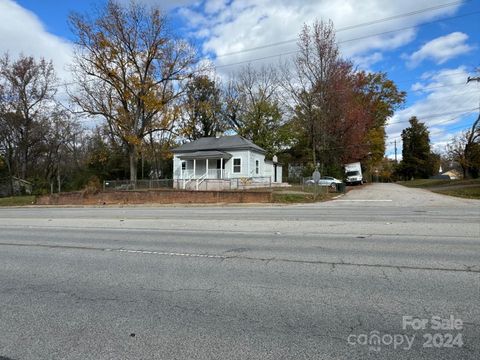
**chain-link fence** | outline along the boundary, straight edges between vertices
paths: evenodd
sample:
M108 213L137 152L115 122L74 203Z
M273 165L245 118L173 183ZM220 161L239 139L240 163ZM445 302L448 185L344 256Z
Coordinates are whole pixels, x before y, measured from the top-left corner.
M199 190L204 191L209 190L213 191L232 190L244 190L266 188L271 188L276 184L271 182L271 177L241 177L243 178L220 179L178 179L174 181L173 187L177 189L194 190Z
M125 180L112 180L104 181L103 186L103 191L118 191L139 190L160 189L169 188L173 187L173 179L159 179L153 180L147 179L149 180L139 180L135 181Z
M190 190L210 190L214 191L229 190L244 190L266 188L270 188L277 184L273 183L271 177L245 177L241 178L221 179L191 179L185 180L181 179L139 180L135 181L125 180L109 180L103 182L103 191L123 191L159 189L172 188Z

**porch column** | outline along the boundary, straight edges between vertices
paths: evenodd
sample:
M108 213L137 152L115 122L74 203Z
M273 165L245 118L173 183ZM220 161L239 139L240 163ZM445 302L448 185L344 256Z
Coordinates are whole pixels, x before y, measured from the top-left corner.
M193 178L196 178L196 159L194 159L193 162Z
M223 158L221 158L220 161L220 179L223 179Z
M209 164L208 166L209 162L207 157L206 162L206 174L205 178L209 179L208 178L208 168Z

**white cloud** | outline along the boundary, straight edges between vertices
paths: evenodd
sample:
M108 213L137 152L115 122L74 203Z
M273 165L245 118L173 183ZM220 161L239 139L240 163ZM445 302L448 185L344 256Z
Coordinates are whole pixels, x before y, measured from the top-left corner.
M444 69L434 73L430 72L422 74L423 82L418 82L412 85L411 92L422 98L415 102L411 106L396 112L394 116L390 119L387 131L389 146L386 153L393 154L393 140L397 138L397 145L401 150L401 142L400 135L403 129L409 126L408 121L412 116L416 116L420 121L425 122L431 133L431 141L435 148L441 147L452 135L453 131L457 132L468 127L468 119L478 114L478 101L479 87L477 83L466 84L466 80L469 74L464 66L451 69Z
M333 0L329 1L307 0L302 1L280 0L232 0L229 5L217 11L224 1L209 0L203 5L189 7L188 19L193 11L204 20L200 21L196 18L190 25L194 35L200 25L208 27L209 33L204 43L204 52L218 55L242 52L226 56L220 56L216 62L218 66L247 61L254 58L270 57L277 54L292 52L296 50L296 39L304 23L312 23L315 19L332 20L336 28L340 30L351 25L364 23L438 5L437 0L426 0L422 2L411 0L398 1L366 0L362 1L350 0ZM380 53L386 50L393 50L410 42L416 37L416 30L412 28L396 32L388 32L394 29L413 27L420 23L455 13L461 4L421 13L414 16L399 17L392 20L336 32L343 56L350 57L360 57L369 56L370 51ZM250 51L244 50L287 40L293 40L287 44ZM276 62L275 58L268 58L267 62ZM205 31L198 34L205 37ZM384 33L383 35L370 35Z
M376 52L363 56L358 56L354 57L351 59L356 66L361 70L369 71L371 68L371 66L383 60L383 54L380 52Z
M453 33L433 39L422 46L419 50L408 56L408 65L413 68L426 59L432 59L438 64L442 64L455 57L470 52L474 48L467 44L468 37L465 33L459 32L453 32Z
M41 22L35 14L23 8L13 1L9 0L0 0L0 54L8 52L12 58L16 58L22 52L25 56L43 57L48 60L52 60L59 77L65 79L69 79L69 74L67 66L71 61L72 55L72 44L63 39L48 33Z
M226 5L227 5L225 0L208 0L207 2L206 0L205 9L206 13L211 14L213 14L217 13L222 10L225 9Z

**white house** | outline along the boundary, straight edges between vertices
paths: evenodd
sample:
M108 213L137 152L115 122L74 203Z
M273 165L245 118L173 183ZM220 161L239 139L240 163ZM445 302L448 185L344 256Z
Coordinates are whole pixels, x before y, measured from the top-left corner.
M175 187L201 190L210 189L218 189L237 188L239 183L245 187L249 184L274 184L282 184L282 166L276 162L265 160L265 150L239 135L229 136L205 137L182 145L172 150L174 155L173 162L173 178Z

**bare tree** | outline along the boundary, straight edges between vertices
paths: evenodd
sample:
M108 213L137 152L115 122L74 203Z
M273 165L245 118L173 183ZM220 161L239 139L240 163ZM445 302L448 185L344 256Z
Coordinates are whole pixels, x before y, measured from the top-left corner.
M460 135L453 138L446 148L447 154L449 159L458 163L462 169L464 178L467 178L471 176L476 177L479 175L480 169L480 115L469 130L465 131Z
M271 66L255 69L249 65L241 69L231 81L225 92L225 108L230 126L239 134L252 141L266 150L267 156L271 157L290 144L292 135L288 128L288 120L285 116L284 107L280 98L281 84L277 69Z
M312 26L304 25L299 37L299 54L295 60L293 72L289 67L285 66L283 70L284 78L283 84L287 93L291 95L294 102L290 104L294 113L305 122L305 127L309 133L313 164L317 163L317 155L325 146L325 127L328 120L326 115L329 104L327 97L330 88L337 73L339 66L344 63L340 58L332 22L316 21Z
M168 131L175 116L171 114L169 106L183 91L182 82L192 76L192 66L195 60L195 52L186 42L176 39L168 32L166 20L158 8L144 6L132 1L126 8L115 1L110 0L95 20L78 14L71 15L70 21L76 36L75 64L73 70L75 78L79 85L79 90L71 95L72 100L87 114L105 118L111 131L122 140L128 149L130 165L130 180L137 180L138 150L144 138L150 134L161 131Z
M43 173L43 177L51 184L56 183L57 192L62 192L62 185L63 181L69 173L78 169L78 163L76 157L76 139L80 137L82 130L81 126L74 120L68 112L58 107L52 110L49 119L49 125L44 134L44 154L41 165L41 169Z
M54 96L56 92L56 78L52 63L42 59L38 61L31 57L22 55L13 62L7 54L0 59L0 81L3 91L2 112L7 118L10 131L9 138L15 142L16 161L18 165L18 177L27 178L30 174L30 166L34 156L35 148L42 140L42 134L45 129L45 123L48 119L48 113L54 103Z

